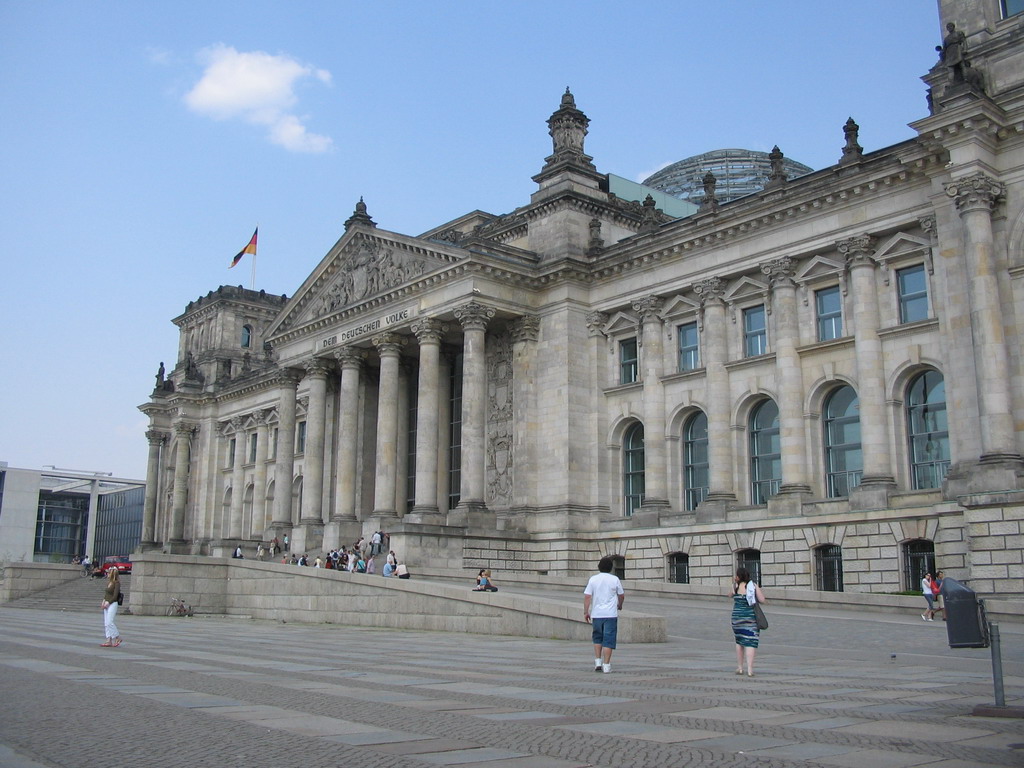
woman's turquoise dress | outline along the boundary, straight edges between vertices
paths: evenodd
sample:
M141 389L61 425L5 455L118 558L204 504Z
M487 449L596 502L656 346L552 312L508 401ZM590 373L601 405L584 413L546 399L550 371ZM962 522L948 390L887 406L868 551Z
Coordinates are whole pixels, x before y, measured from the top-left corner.
M736 644L745 647L757 648L759 641L759 632L753 607L749 605L745 593L734 594L733 599L732 626Z

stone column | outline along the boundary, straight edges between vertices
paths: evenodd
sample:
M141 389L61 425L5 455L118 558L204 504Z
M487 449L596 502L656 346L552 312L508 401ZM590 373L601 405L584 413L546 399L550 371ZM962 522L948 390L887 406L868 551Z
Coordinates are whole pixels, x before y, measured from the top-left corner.
M536 315L522 315L511 324L513 348L512 396L513 410L512 454L514 479L511 502L513 508L523 508L537 504L537 453L544 449L537 444L536 436L531 434L529 425L536 412L537 399L540 395L536 382L537 343L540 335L540 318ZM595 452L604 449L603 441L593 440L588 452L593 468L598 468ZM590 477L598 477L596 471Z
M643 504L634 517L642 521L644 511L667 512L670 508L667 490L667 454L665 432L666 425L664 388L661 382L664 360L663 323L659 314L664 303L662 297L650 296L632 303L633 310L640 316L642 331L642 366L645 470L644 481L645 492Z
M278 408L278 429L275 464L275 486L274 509L272 527L276 529L287 528L292 525L292 512L291 507L294 470L295 429L296 425L296 389L302 373L293 369L284 369L278 377L277 382L280 388L280 398Z
M170 541L174 544L184 544L185 515L188 498L188 492L190 457L190 441L196 430L195 425L179 421L174 427L177 440L174 471Z
M441 523L437 501L438 473L438 447L440 382L440 347L441 339L448 326L433 319L426 318L412 323L411 329L416 336L420 345L417 402L415 484L415 503L410 513L415 521Z
M964 227L967 272L970 277L969 293L976 374L978 384L982 455L982 463L1021 462L1021 456L1016 447L1009 361L999 294L999 276L993 253L992 211L1005 194L1005 186L982 172L945 185L947 195L954 199Z
M250 535L263 535L267 522L266 498L267 482L267 459L269 451L269 425L267 419L269 414L267 410L260 410L255 413L255 418L257 426L256 435L257 444L256 448L254 474L254 483L251 530Z
M486 510L484 495L486 466L486 413L487 393L486 370L486 347L485 343L487 322L495 315L495 309L474 302L455 309L454 314L462 325L464 333L463 351L462 434L460 501L457 508L464 512Z
M854 301L854 333L863 462L863 472L860 487L851 491L851 508L884 508L888 502L888 493L895 488L890 449L890 442L885 408L886 404L882 346L878 332L879 322L878 293L875 276L876 270L873 258L875 241L873 237L864 235L837 242L838 251L846 258Z
M300 525L317 525L323 523L323 491L326 399L327 395L327 379L331 369L330 361L319 358L315 358L306 364L306 376L309 380L309 404L307 409L305 446L304 451L302 508L300 514Z
M358 427L360 371L366 353L359 348L347 346L334 353L341 367L339 406L339 440L337 458L335 509L332 515L332 521L353 522L357 520L355 508L356 494L356 477L358 453Z
M724 298L726 285L719 277L705 279L694 287L702 306L700 331L703 337L702 351L706 373L706 394L709 442L709 490L706 499L698 506L698 519L722 518L730 503L736 501L734 482L734 462L732 446L730 382L726 364L728 356L726 304Z
M230 422L233 429L234 450L232 460L232 473L231 477L232 493L227 524L221 534L223 538L238 539L242 536L243 521L244 473L243 465L246 447L245 442L245 436L242 417L233 417Z
M371 339L380 356L380 369L378 401L376 463L373 512L375 516L392 517L396 516L395 504L398 436L399 362L402 347L406 341L396 333L386 332Z
M797 304L797 289L794 281L795 265L791 258L784 257L762 264L761 271L767 276L772 287L772 308L775 332L773 342L776 359L776 376L778 384L782 480L778 495L809 495L811 491L807 475L808 462L803 414L803 387L801 361L796 349L799 343L799 324Z
M155 546L156 515L159 487L161 450L166 441L166 433L156 430L150 430L145 433L149 444L147 468L142 535L140 543L143 549Z

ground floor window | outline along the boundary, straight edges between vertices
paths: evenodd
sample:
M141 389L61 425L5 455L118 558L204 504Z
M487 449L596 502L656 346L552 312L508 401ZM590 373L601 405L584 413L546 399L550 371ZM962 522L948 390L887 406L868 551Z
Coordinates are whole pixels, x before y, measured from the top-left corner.
M620 555L612 555L612 573L620 579L625 579L625 558Z
M905 542L902 546L904 573L904 585L906 590L920 590L923 577L927 573L935 574L935 559L934 542L924 539L920 539Z
M751 579L759 585L762 585L761 566L761 554L759 550L755 549L740 550L736 553L737 563L737 568L743 568L747 570L750 575Z
M690 582L689 573L689 556L684 553L673 553L668 556L668 575L670 583L679 583L686 584Z
M843 592L842 554L842 548L838 545L824 545L814 548L814 554L816 589L822 591Z

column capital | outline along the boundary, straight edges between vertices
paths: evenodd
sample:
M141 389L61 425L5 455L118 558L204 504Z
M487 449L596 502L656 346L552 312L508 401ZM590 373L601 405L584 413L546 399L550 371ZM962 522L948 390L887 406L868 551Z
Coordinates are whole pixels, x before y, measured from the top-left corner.
M423 318L412 323L410 327L412 331L421 345L425 343L439 343L443 335L448 329L448 325L433 318Z
M236 432L241 431L244 424L244 418L240 416L235 416L230 418L229 422L231 426Z
M935 214L930 214L919 217L918 221L921 228L928 236L930 240L934 243L937 237L937 222Z
M604 326L607 324L609 318L608 314L600 311L592 311L585 316L585 321L591 336L597 336L602 334Z
M380 356L398 356L402 348L407 342L405 337L393 332L385 332L372 338L371 343L378 349Z
M761 264L761 272L768 277L769 283L774 287L782 287L794 285L793 277L796 275L796 262L790 257L786 256L770 260Z
M962 215L970 211L981 210L991 212L1007 193L1005 185L982 172L974 174L948 183L944 185L947 196L954 199L958 212Z
M188 422L180 421L174 424L174 433L180 437L189 437L198 432L199 428L198 425Z
M333 372L334 367L332 362L326 358L316 357L305 362L304 366L306 377L311 378L325 378Z
M166 432L158 430L152 429L146 432L145 434L148 441L151 446L157 446L166 442L168 436Z
M664 304L664 300L661 296L652 295L640 299L636 301L632 302L632 307L640 316L642 322L661 322L659 314Z
M539 337L540 320L538 316L530 314L521 316L511 323L510 328L513 343L526 342L536 342Z
M836 245L838 250L846 259L848 267L865 266L874 266L873 255L875 251L875 237L865 234L838 241Z
M265 426L269 424L269 420L271 413L271 409L258 409L253 414L254 420L258 427L261 426Z
M303 377L304 373L301 369L291 368L281 368L274 376L272 380L274 384L284 387L296 388Z
M454 314L462 325L464 330L486 330L487 323L495 314L495 310L492 308L477 302L471 302L454 310Z
M694 285L694 289L700 300L702 306L709 301L724 302L724 297L726 288L726 284L721 278L715 277L711 277L703 280Z
M334 351L335 358L343 369L359 369L366 357L366 352L361 348L349 345Z

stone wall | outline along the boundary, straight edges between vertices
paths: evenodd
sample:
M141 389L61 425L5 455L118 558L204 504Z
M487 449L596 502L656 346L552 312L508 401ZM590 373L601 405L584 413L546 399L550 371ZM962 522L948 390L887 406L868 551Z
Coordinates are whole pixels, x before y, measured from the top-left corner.
M161 555L134 555L130 606L134 614L163 615L173 597L180 597L198 613L211 613L290 622L335 623L358 626L534 637L586 641L591 637L591 628L582 618L581 603L498 593L478 593L461 586L352 573L225 558ZM624 610L620 617L619 635L623 642L664 642L668 639L664 618Z
M1011 595L1018 598L1024 590L1024 564L1021 559L1024 548L1024 491L1009 491L1000 493L978 494L960 499L966 508L965 516L969 545L969 565L972 578L971 587L981 593Z
M59 564L24 562L0 563L0 603L11 601L58 585L81 577L82 570L80 566L65 564Z

